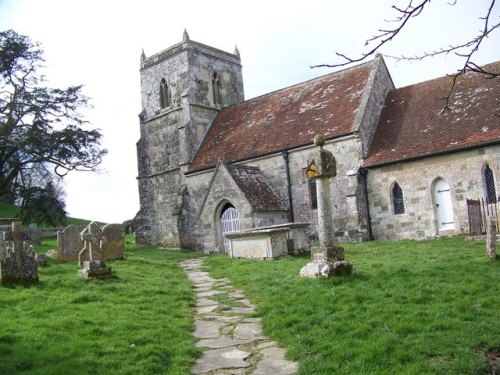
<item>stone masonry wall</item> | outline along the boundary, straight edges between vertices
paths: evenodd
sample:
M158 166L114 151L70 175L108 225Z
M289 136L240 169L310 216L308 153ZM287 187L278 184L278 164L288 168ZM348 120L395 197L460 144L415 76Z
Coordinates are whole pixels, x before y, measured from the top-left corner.
M494 175L497 195L500 195L500 145L492 146L445 155L425 158L425 159L396 164L370 169L368 175L369 200L373 231L375 239L421 239L439 236L435 205L433 199L433 183L440 177L449 182L452 203L455 227L453 234L469 233L466 199L476 199L485 196L485 187L482 174L483 167L487 162ZM392 199L392 188L397 181L403 192L405 210L403 214L395 215Z
M385 98L388 92L395 88L384 61L380 54L375 59L373 68L367 83L367 87L355 120L354 129L359 133L363 148L363 156L367 156L369 148L376 130L379 118L385 102Z
M361 162L361 147L359 137L349 136L344 138L327 142L324 148L333 153L337 162L337 176L331 180L332 197L334 206L334 223L336 230L336 237L342 242L363 240L366 230L365 222L361 222L359 204L361 190L358 186L357 172ZM305 173L313 146L311 141L311 145L300 149L289 151L289 165L291 177L294 217L295 222L306 222L311 224L308 230L313 237L316 233L317 221L317 209L312 209L308 179ZM259 167L263 173L275 188L285 202L288 202L287 187L284 160L281 154L276 154L271 156L250 161L243 164Z
M137 145L138 159L138 179L141 208L137 216L139 238L142 243L163 243L175 246L187 246L193 248L201 246L202 240L199 227L198 209L200 193L185 190L184 166L190 163L217 111L223 106L237 103L244 99L240 57L235 55L186 39L182 42L143 60L141 64L141 83L142 111L140 115L141 137ZM160 83L163 78L167 82L170 94L170 104L166 107L161 109L160 92ZM221 106L214 102L213 85L214 72L220 82Z

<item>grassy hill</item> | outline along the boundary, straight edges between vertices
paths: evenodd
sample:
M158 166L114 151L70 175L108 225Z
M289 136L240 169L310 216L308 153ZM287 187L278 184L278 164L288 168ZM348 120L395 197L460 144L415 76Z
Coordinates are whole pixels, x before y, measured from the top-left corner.
M0 202L0 218L13 218L18 217L19 209L18 207L7 204ZM82 227L86 226L93 220L89 220L77 218L67 217L67 220L66 225L76 225ZM99 222L100 225L104 224Z

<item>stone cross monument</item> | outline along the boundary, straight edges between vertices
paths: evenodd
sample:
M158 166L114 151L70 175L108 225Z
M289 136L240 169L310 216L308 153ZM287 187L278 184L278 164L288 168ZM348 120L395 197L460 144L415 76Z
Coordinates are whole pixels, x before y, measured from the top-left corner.
M84 244L83 248L79 254L79 266L82 267L79 271L80 276L86 279L93 277L103 278L111 276L111 268L106 267L105 263L102 256L102 245L107 241L102 231L95 222L91 222L81 233L81 238ZM83 260L88 253L88 261Z
M0 279L2 284L19 283L33 283L38 281L38 271L37 264L35 260L35 254L32 246L23 241L23 235L20 222L12 222L12 231L3 233L3 238L4 242L7 246L4 253L0 257Z
M355 274L355 269L351 264L344 260L344 255L343 248L337 246L334 238L333 213L331 198L330 179L336 176L336 162L332 153L322 148L325 143L325 137L318 135L314 139L314 144L319 147L312 152L312 160L309 164L307 170L308 178L316 180L316 186L318 205L318 235L320 244L318 248L311 250L311 255L312 261L302 268L300 272L300 277L314 277L321 276L328 277L334 274Z

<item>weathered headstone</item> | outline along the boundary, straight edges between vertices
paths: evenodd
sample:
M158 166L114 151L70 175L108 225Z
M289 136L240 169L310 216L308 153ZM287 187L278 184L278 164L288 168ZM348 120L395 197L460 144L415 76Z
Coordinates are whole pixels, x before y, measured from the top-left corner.
M102 245L101 253L104 260L113 259L122 259L124 256L124 228L122 224L106 224L102 229L103 234L106 240Z
M316 185L318 204L318 235L320 244L319 248L312 248L311 253L312 261L300 270L300 277L316 277L321 276L328 277L335 274L355 274L355 268L349 262L345 261L343 248L337 245L333 235L334 231L333 222L333 212L331 200L330 185L330 179L336 176L336 162L332 153L322 148L326 139L322 136L316 136L314 139L314 144L319 147L312 153L312 160L309 164L307 170L308 178L316 179Z
M28 225L28 231L29 241L31 245L36 246L40 246L41 244L41 232L39 228L38 228L36 224L33 223Z
M111 277L111 268L106 267L102 254L102 245L107 241L102 231L95 222L91 222L81 233L81 238L85 244L79 255L79 264L81 268L79 271L80 276L86 279L95 277L100 278ZM88 255L89 260L82 260Z
M43 254L40 254L36 253L35 256L35 261L38 266L47 266L48 264L48 259L47 255Z
M3 232L3 238L4 242L7 246L0 262L0 279L2 284L21 283L33 283L38 281L38 270L33 247L24 242L20 222L12 223L12 232Z
M64 261L75 261L79 259L79 254L83 247L83 242L80 235L81 231L79 227L74 225L70 225L63 230L57 232L57 256L59 260ZM88 260L88 255L82 259L83 260Z
M496 259L496 243L497 225L495 217L492 216L488 216L487 225L487 237L486 250L487 256L491 259L489 260L495 261Z

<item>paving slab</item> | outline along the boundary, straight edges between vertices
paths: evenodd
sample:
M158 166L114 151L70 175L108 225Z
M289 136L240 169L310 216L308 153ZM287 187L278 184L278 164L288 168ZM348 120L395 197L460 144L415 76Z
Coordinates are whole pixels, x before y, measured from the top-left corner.
M217 305L213 305L209 306L197 307L196 312L200 315L209 314L215 311L219 306Z
M247 314L251 314L255 312L253 308L251 307L233 307L230 309L225 311L228 311L233 314L238 314L242 315Z
M290 375L295 374L298 368L297 363L289 361L284 358L285 351L281 348L277 347L270 347L264 349L261 351L262 357L261 361L258 362L255 371L252 372L253 375L273 375L271 374Z
M197 296L200 297L208 297L216 295L223 293L222 291L214 290L208 290L206 291L197 293Z
M220 304L216 301L204 298L198 298L196 302L196 306L198 307L209 306L217 305Z
M220 369L237 368L246 368L251 366L250 362L245 361L252 353L233 348L226 348L224 349L210 350L204 352L201 358L199 358L192 370L192 374L201 374Z
M198 338L204 339L211 338L217 338L219 335L219 329L227 324L213 321L195 320L195 329L194 336Z
M241 323L236 325L233 333L235 338L239 339L256 340L267 339L263 334L261 325L257 323Z
M251 340L234 339L225 337L227 338L205 339L200 341L196 343L197 348L198 347L204 347L214 349L218 349L236 346L242 345L251 342Z

